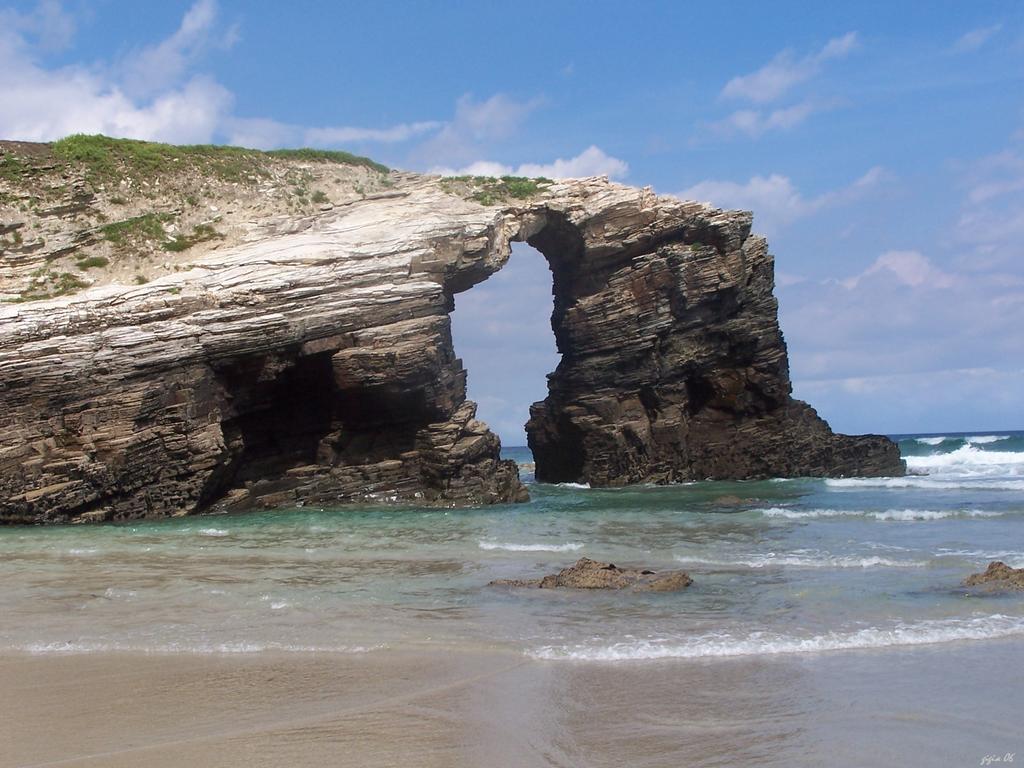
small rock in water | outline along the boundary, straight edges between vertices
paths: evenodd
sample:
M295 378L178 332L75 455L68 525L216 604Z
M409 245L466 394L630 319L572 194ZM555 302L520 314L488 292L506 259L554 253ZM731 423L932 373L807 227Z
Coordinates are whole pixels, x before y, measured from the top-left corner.
M985 572L971 575L962 584L968 587L980 587L988 591L1020 590L1024 592L1024 568L1015 569L1000 561L991 561Z
M559 588L582 589L620 589L631 588L635 591L667 592L683 590L693 582L688 574L682 571L667 571L659 573L649 569L621 568L613 564L595 561L588 558L582 558L573 565L555 574L532 580L505 579L492 581L489 586L529 587L546 589Z

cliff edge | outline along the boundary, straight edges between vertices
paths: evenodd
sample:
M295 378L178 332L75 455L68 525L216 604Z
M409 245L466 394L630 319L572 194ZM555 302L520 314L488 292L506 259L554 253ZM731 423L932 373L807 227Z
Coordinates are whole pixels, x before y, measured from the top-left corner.
M524 500L515 463L499 459L499 443L466 399L466 375L452 345L449 315L457 296L504 266L513 241L527 241L544 254L552 270L555 305L552 323L562 360L549 382L549 396L532 407L527 431L540 480L612 485L701 479L903 474L897 447L884 437L835 435L808 405L792 399L785 344L778 325L772 259L764 239L750 233L751 216L592 178L566 181L437 177L395 172L353 156L171 147L105 140L95 147L82 139L77 147L0 142L0 468L0 522L65 522L185 514L211 509L381 499L451 506Z

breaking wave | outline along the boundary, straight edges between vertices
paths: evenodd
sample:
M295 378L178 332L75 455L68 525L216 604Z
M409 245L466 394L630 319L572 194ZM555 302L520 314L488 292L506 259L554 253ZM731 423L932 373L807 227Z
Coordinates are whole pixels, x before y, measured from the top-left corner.
M731 558L707 558L698 556L676 555L674 559L678 562L687 564L717 567L769 568L776 567L815 568L863 568L886 567L896 568L917 567L928 567L928 561L904 560L875 556L840 556L817 552L794 552L786 554L767 553L761 554L746 554Z
M896 647L994 639L1024 634L1024 618L996 614L987 616L962 619L924 620L913 623L901 623L888 628L875 627L803 637L764 632L754 632L744 636L714 633L702 635L680 642L669 640L643 640L601 645L548 646L538 648L528 653L534 658L556 660L617 661L750 656L817 653L832 651Z
M837 488L912 488L940 490L958 490L965 489L976 490L980 488L988 490L1024 490L1024 479L1020 480L1001 478L989 480L982 478L983 482L976 478L941 479L918 475L909 475L905 477L881 478L831 478L824 480L827 486Z
M1024 468L1024 452L984 450L968 444L948 453L936 453L925 456L911 456L906 458L908 470L918 471L967 472L1003 471L1017 469Z
M576 551L582 549L584 545L582 543L574 542L559 544L534 543L526 544L480 541L478 544L479 548L485 550L499 550L515 552L563 552Z
M836 509L813 509L807 510L773 507L758 510L764 517L798 520L858 517L883 521L907 522L918 521L929 521L956 518L964 519L1001 517L1003 513L986 511L977 509L950 510L893 509L881 511L848 510Z

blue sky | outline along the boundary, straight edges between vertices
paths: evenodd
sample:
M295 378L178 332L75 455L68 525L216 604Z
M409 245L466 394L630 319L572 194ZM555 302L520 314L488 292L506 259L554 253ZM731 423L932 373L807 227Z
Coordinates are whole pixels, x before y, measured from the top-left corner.
M0 137L45 141L79 131L179 142L229 142L261 147L307 145L345 148L406 169L610 176L620 181L755 212L755 230L767 234L776 257L781 322L789 344L794 388L839 430L896 432L1024 428L1024 4L1017 2L706 3L648 2L389 3L138 2L53 2L0 4ZM456 340L482 413L508 443L520 443L529 402L544 395L544 375L557 361L548 324L550 283L541 257L523 248L502 273L457 299Z

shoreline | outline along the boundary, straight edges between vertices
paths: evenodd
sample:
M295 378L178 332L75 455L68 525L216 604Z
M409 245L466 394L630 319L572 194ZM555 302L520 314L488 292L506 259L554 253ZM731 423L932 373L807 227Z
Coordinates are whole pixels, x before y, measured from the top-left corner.
M0 654L0 713L10 738L0 754L2 766L178 766L189 762L215 766L339 765L378 766L408 764L429 766L670 765L755 764L761 765L976 764L986 755L1024 749L1018 714L1024 701L1024 642L996 639L981 643L765 658L663 660L628 663L535 660L504 651L394 650L352 654L269 653L216 655L95 653L91 654Z

